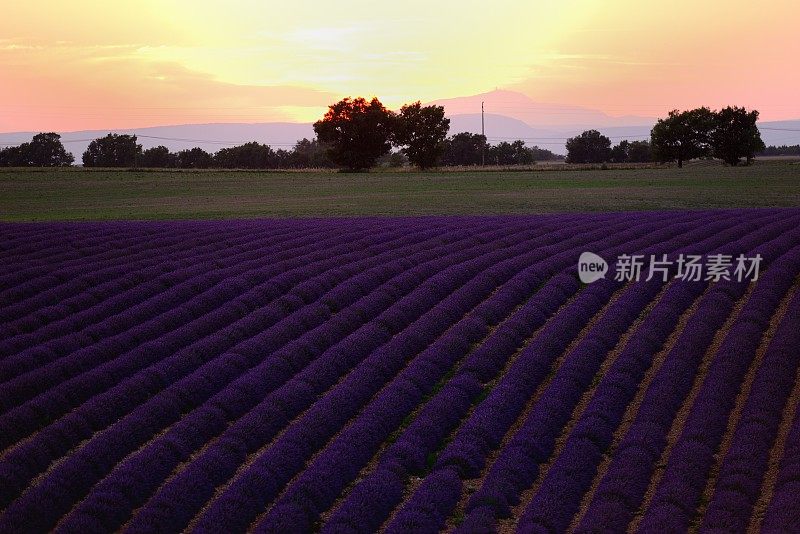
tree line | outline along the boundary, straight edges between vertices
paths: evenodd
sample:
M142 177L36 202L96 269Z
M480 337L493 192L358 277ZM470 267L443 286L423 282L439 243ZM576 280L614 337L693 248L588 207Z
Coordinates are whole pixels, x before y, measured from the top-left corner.
M558 155L537 147L528 147L520 140L490 145L484 136L463 132L447 138L450 122L441 106L424 106L419 102L405 105L397 112L389 111L378 99L346 98L330 106L324 117L313 125L316 139L301 139L291 150L277 149L255 141L219 150L212 154L198 147L173 153L164 145L143 150L135 135L110 134L92 141L81 157L84 167L171 168L194 169L219 168L263 169L326 168L336 167L352 171L368 170L379 162L391 166L400 166L409 163L422 169L443 165L470 166L484 162L497 165L516 165L531 164L538 160L560 159ZM33 158L6 157L0 152L0 166L38 166L49 164ZM70 165L73 157L63 149L58 134L44 134L49 141L59 146L63 157L59 159L60 165ZM5 149L9 156L21 149L25 153L24 146Z
M313 124L316 139L302 139L290 150L272 148L256 141L221 149L213 154L198 147L172 152L164 145L143 150L135 135L111 134L91 141L81 159L85 167L173 168L192 169L222 168L261 169L339 168L351 171L367 170L379 163L392 166L411 164L421 169L439 166L508 165L525 165L562 158L552 152L535 146L529 147L521 140L490 145L484 135L462 132L448 137L449 123L442 106L422 106L420 102L405 105L397 112L389 111L378 99L346 98L330 106L323 118ZM672 111L652 128L649 141L621 141L613 147L610 138L595 130L589 130L567 140L567 163L601 163L676 162L680 167L686 160L702 157L716 157L731 165L737 165L744 159L748 164L756 154L793 153L790 147L765 147L757 127L758 112L730 106L716 112L704 107L686 111ZM57 133L39 133L30 142L0 150L0 166L70 166L75 158L64 148Z
M33 136L32 141L0 149L0 166L13 167L62 167L71 166L74 161L74 156L65 150L58 134L54 133L40 133Z
M610 139L596 130L587 130L577 136L568 139L566 143L567 153L565 161L569 163L641 163L653 161L653 152L650 141L633 141L623 140L613 147Z
M523 140L516 140L512 142L503 141L495 145L489 144L484 135L462 132L445 139L442 154L438 164L445 166L474 166L483 164L504 166L523 165L530 165L540 161L551 161L560 160L564 157L549 150L540 148L536 146L528 147Z
M173 152L163 145L143 150L135 135L111 133L90 143L82 158L83 167L205 169L215 168L230 169L287 169L334 168L341 165L334 162L330 155L330 145L315 139L301 139L289 150L281 149L273 150L270 146L253 141L242 145L224 148L212 154L198 147ZM563 158L548 150L527 146L520 140L490 145L482 135L463 132L444 139L437 151L435 161L436 165L457 166L480 165L483 157L488 165L524 165ZM0 150L0 166L20 167L31 166L37 167L70 166L75 158L64 148L57 133L44 133L35 135L32 142ZM358 165L381 165L397 167L412 163L412 158L420 165L420 157L429 157L425 152L425 147L418 144L409 151L384 152L368 162L355 160Z
M223 148L213 154L198 147L172 152L165 146L157 146L143 150L135 135L109 134L106 136L92 141L83 155L82 162L85 167L171 168L188 169L226 168L261 169L321 168L333 167L325 152L325 148L316 140L301 139L291 150L280 149L273 150L270 146L253 141L241 145Z
M650 141L624 141L612 148L610 139L595 130L590 130L567 140L567 162L582 163L655 161L662 163L675 162L681 167L684 161L704 157L713 157L735 166L744 160L748 165L755 156L766 149L756 125L759 114L756 110L749 111L741 107L730 106L715 112L706 107L685 111L672 110L666 118L659 119L651 131Z
M403 106L397 114L387 110L378 99L346 98L331 106L323 118L313 125L318 139L329 145L328 154L333 162L341 167L352 170L368 169L394 145L415 165L423 169L438 165L474 165L487 160L495 164L524 164L534 161L539 148L527 149L523 142L505 143L489 148L484 137L465 132L446 139L449 123L441 106L422 106L419 102ZM676 161L680 168L686 160L702 157L718 158L730 165L738 165L743 158L748 164L765 147L756 124L759 113L730 105L716 112L704 107L686 111L673 110L652 128L649 142L624 140L612 148L610 139L593 129L567 140L567 163L636 162L656 161L664 163Z
M763 156L800 156L800 145L782 145L780 146L768 146L756 155Z
M420 102L405 105L396 113L389 110L376 98L369 100L358 98L346 98L330 106L324 117L313 125L318 140L328 146L328 156L337 166L350 171L367 170L394 148L413 165L423 170L437 166L469 166L484 163L496 165L520 165L531 164L536 161L559 159L556 154L538 147L528 147L520 140L489 145L484 135L462 132L447 138L450 120L445 117L444 108L436 105L422 106Z

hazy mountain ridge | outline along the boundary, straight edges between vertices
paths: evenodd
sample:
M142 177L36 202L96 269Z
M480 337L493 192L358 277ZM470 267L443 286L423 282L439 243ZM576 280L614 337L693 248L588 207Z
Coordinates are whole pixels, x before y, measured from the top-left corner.
M532 126L544 128L585 126L594 128L623 126L652 125L656 118L627 115L623 116L612 116L595 109L577 106L538 102L521 93L505 90L496 90L489 92L470 96L436 100L430 103L444 106L448 116L480 113L482 102L486 113L514 118Z
M589 129L596 129L610 137L614 144L623 139L635 140L648 139L650 130L657 119L642 117L612 117L600 111L580 107L536 103L525 95L508 91L494 91L486 94L440 100L432 102L445 107L451 120L450 134L466 131L473 133L481 133L480 101L487 102L484 124L486 136L491 144L518 139L564 155L566 139ZM278 148L291 148L300 138L314 138L312 123L269 122L265 123L226 123L188 124L126 129L88 130L60 132L66 148L74 155L78 163L91 140L111 132L137 135L144 148L163 145L174 151L198 146L212 153L224 147L256 141ZM799 120L769 121L760 123L762 138L767 145L800 144L800 131ZM36 132L0 133L0 147L29 141ZM572 123L547 124L547 113L556 114L581 120ZM493 111L502 101L509 113L498 113ZM476 108L476 112L458 112ZM526 117L539 120L522 120Z

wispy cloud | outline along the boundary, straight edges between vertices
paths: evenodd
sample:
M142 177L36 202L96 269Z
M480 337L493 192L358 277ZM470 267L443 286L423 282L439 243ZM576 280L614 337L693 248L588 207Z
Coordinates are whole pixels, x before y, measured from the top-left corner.
M374 61L387 61L406 62L410 61L415 62L419 62L427 60L430 57L425 53L414 51L391 51L387 52L375 53L368 52L363 54L362 57L367 60Z

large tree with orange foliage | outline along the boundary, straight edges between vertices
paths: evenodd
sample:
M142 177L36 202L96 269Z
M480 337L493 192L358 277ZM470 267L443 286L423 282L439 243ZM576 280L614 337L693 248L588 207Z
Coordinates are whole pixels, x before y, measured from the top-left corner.
M319 141L328 144L328 155L333 162L348 170L355 171L369 169L379 157L389 152L394 129L395 116L391 111L387 110L376 97L369 101L361 97L353 99L346 98L330 106L324 117L313 125Z

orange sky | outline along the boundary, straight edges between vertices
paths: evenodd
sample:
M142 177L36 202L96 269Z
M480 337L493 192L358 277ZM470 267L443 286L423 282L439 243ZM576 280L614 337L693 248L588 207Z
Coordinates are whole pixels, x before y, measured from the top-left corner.
M658 116L673 108L735 104L760 109L763 119L800 118L800 45L796 25L800 15L797 0L749 1L628 0L416 1L399 2L343 0L336 2L237 0L118 0L114 2L42 0L38 2L8 1L0 19L0 131L101 129L204 122L312 121L321 116L328 103L347 95L377 95L391 108L418 99L425 101L484 92L498 87L520 91L539 101L593 107L614 115Z

